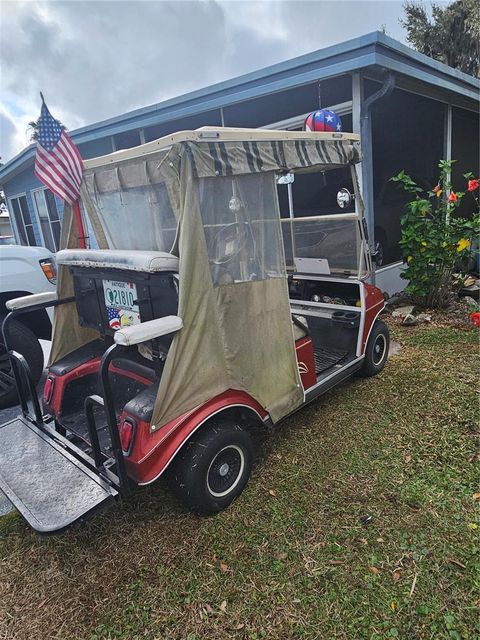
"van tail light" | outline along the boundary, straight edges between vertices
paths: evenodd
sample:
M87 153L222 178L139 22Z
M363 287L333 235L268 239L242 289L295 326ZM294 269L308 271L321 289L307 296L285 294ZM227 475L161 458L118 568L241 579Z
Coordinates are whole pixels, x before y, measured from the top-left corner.
M133 446L133 442L135 431L136 424L134 420L130 418L123 418L120 424L120 441L123 452L126 455L130 455Z
M45 382L43 392L43 399L44 403L49 404L52 398L55 384L55 380L52 376L48 376Z
M51 284L56 284L57 278L56 263L54 257L40 260L40 265L44 274Z

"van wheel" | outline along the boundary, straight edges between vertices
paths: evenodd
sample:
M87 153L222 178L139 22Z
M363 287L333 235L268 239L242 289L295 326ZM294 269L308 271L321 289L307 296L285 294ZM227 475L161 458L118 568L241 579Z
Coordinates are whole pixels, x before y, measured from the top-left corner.
M39 381L43 370L44 360L42 348L37 338L30 329L21 323L15 320L10 320L10 331L11 341L10 348L18 352L23 355L29 365L35 386ZM8 354L4 344L2 336L0 346L0 409L15 405L18 401L18 395ZM4 317L0 316L0 327Z
M192 437L175 459L169 476L170 484L174 492L191 510L204 515L217 513L228 507L244 489L251 472L253 456L253 449L250 436L240 426L224 421L218 421L200 429Z
M387 361L390 342L390 336L388 327L382 320L376 320L372 329L367 344L365 354L365 359L360 373L365 377L370 377L376 375L382 371Z

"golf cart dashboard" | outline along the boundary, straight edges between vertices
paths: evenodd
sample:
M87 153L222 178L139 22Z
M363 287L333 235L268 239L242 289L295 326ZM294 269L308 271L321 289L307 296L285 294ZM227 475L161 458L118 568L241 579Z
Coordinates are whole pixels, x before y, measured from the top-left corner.
M355 282L347 282L334 279L319 279L318 277L301 275L289 276L289 296L292 303L297 303L301 301L321 306L328 305L332 305L359 309L361 305L360 288L360 284Z

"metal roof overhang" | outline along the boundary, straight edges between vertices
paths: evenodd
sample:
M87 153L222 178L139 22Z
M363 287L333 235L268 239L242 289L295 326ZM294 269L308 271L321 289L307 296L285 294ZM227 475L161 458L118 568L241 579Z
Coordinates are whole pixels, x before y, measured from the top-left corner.
M83 143L125 132L167 122L176 119L230 105L336 76L364 70L367 77L378 78L384 69L394 71L398 77L397 86L458 106L478 111L480 86L480 80L449 67L413 50L380 32L374 32L369 34L323 49L205 88L72 131L71 136L77 144ZM34 157L35 145L30 145L0 169L0 181L4 183L28 165Z

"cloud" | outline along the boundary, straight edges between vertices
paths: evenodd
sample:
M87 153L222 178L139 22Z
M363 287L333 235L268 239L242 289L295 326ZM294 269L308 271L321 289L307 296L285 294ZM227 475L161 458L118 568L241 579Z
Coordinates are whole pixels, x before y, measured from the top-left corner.
M6 159L28 143L25 133L26 123L38 117L40 104L38 93L42 90L52 113L70 129L110 117L316 49L386 26L391 35L399 37L398 17L401 13L401 2L306 2L293 0L281 2L175 1L59 2L3 2L2 10L0 63L2 67L2 139L0 153Z

